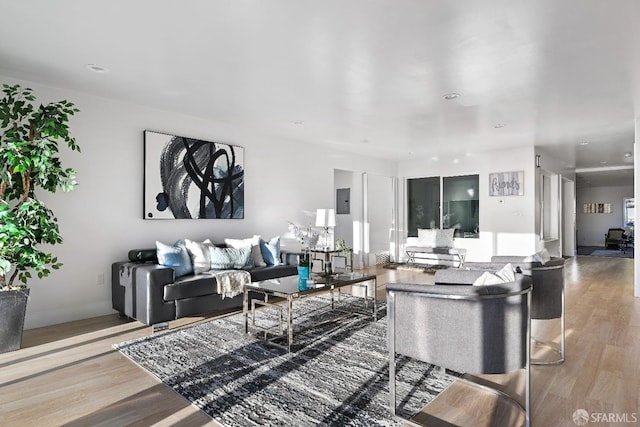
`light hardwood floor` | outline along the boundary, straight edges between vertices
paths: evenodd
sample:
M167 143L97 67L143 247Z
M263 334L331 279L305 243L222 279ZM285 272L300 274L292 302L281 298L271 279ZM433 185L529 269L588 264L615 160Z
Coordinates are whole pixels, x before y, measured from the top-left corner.
M200 426L217 424L142 369L112 349L111 344L151 334L150 328L136 322L126 322L113 315L25 331L22 350L0 355L0 426ZM602 413L609 417L640 417L640 299L633 297L633 259L580 256L569 260L567 265L566 328L566 362L559 366L532 366L532 421L535 426L575 426L571 415L578 409L585 409L589 414ZM520 416L491 395L459 385L426 409L419 419L438 425L515 425ZM384 284L391 281L431 283L434 278L428 274L402 272L377 268L380 298L384 298ZM208 320L205 316L171 322L172 329ZM534 326L537 333L554 334L556 325L547 323ZM491 376L507 385L517 382L513 376ZM634 425L602 422L588 425Z

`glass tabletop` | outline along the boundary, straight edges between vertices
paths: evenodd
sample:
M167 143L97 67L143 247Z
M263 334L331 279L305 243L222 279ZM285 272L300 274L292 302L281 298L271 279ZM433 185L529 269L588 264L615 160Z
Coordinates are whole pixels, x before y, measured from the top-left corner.
M261 290L278 293L289 294L319 291L327 288L343 286L368 280L373 280L376 278L375 274L370 274L355 272L346 272L325 276L312 273L311 278L314 284L308 283L307 289L299 289L299 276L295 275L255 282L245 285L247 289Z
M329 254L342 252L342 250L336 249L321 249L315 248L317 249L311 249L308 251L312 253Z
M355 272L342 272L324 276L326 275L322 275L312 274L312 279L317 283L321 283L329 285L334 284L343 284L347 282L351 283L358 282L366 280L372 280L376 278L375 274L371 274Z

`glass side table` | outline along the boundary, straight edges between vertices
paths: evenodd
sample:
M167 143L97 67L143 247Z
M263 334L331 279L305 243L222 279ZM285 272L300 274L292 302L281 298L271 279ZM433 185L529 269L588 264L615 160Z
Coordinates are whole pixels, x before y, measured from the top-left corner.
M351 251L346 252L348 253L342 252L337 253L339 254L333 254L332 256L332 260L339 259L345 260L344 261L344 271L354 272L353 271L353 252ZM335 262L336 261L332 261L333 267L335 269L338 267Z
M312 257L312 262L317 260L321 262L321 269L324 274L331 273L331 269L326 267L331 266L332 255L340 251L333 249L316 249L318 248L309 250Z
M353 271L353 256L351 251L346 255L343 251L336 249L316 249L309 250L312 255L312 260L319 260L321 263L321 269L325 274L328 273L327 263L331 263L332 269L335 269L335 263L332 261L337 258L344 259L344 271Z

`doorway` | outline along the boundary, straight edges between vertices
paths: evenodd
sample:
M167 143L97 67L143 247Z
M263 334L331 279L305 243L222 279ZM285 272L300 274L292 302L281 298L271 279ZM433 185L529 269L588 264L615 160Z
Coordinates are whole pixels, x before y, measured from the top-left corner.
M571 257L577 255L576 215L576 206L575 185L574 181L563 178L562 183L562 230L562 255Z
M397 238L395 228L397 221L397 178L389 176L353 171L334 169L334 188L336 211L336 226L334 232L335 240L343 239L348 247L353 248L353 258L354 268L360 268L372 265L386 256L391 260L395 260L397 256Z

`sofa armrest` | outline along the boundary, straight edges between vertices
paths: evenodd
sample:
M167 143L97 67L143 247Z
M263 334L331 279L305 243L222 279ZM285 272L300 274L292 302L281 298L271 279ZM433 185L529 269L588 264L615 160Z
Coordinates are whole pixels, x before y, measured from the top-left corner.
M289 265L298 265L300 257L304 254L300 251L292 251L282 250L280 253L280 260L282 264Z
M472 285L476 279L482 275L485 271L479 270L444 269L442 270L437 270L435 274L434 281L435 285Z
M173 301L167 303L164 299L164 289L165 285L175 282L175 271L171 268L156 264L142 264L134 268L135 270L133 281L130 302L132 314L126 313L131 317L148 325L174 320L176 311L175 304Z

